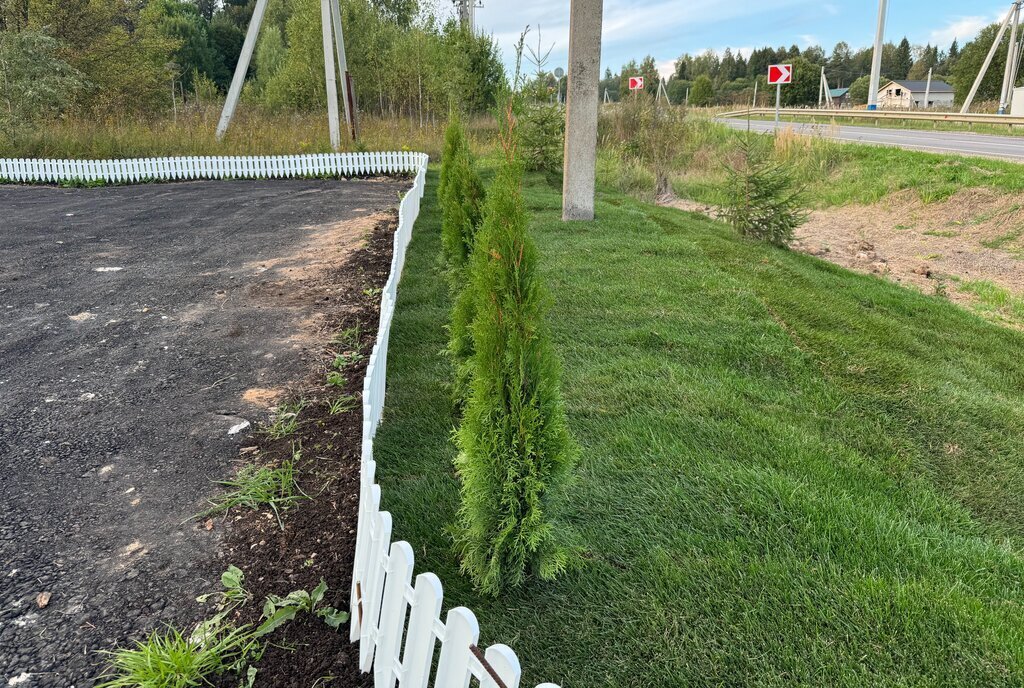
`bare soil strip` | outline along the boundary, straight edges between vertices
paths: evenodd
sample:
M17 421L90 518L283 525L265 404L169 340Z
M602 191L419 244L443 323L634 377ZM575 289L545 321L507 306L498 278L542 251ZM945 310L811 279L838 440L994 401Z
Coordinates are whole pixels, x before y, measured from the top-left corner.
M1024 199L983 189L965 189L945 201L926 204L921 202L913 190L900 192L875 205L855 205L813 211L807 223L797 230L793 248L858 272L879 275L930 294L937 293L968 307L977 305L977 295L961 288L965 283L989 282L1015 295L1024 293ZM683 199L673 199L667 205L717 218L717 208Z

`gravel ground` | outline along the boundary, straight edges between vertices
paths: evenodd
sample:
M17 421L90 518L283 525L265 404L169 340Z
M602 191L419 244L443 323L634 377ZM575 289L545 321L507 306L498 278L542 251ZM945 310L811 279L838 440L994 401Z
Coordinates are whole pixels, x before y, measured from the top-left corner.
M318 346L308 334L330 297L319 291L315 300L288 286L317 264L336 263L361 243L382 209L393 207L407 184L398 180L211 182L75 190L38 187L0 187L0 546L0 680L11 686L90 686L100 660L95 651L122 644L165 622L186 626L201 615L194 597L217 587L221 533L188 520L215 490L210 480L226 476L249 429L230 434L236 426L266 418L268 408L288 384L304 376Z

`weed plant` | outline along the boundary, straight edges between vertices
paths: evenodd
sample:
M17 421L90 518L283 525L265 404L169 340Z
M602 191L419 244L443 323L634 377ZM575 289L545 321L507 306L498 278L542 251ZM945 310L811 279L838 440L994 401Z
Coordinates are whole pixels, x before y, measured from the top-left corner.
M284 529L282 514L301 500L309 498L299 488L295 479L295 465L301 457L301 450L293 448L293 458L284 461L276 468L255 466L251 464L243 467L233 479L217 482L228 490L223 494L211 500L212 507L201 514L197 518L203 518L227 512L233 508L241 508L257 510L267 507L273 512L282 530Z

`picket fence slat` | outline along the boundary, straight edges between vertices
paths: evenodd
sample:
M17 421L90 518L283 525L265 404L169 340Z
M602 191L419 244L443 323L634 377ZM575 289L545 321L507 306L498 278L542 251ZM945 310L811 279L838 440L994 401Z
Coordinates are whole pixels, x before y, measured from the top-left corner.
M428 155L409 151L368 152L259 156L186 156L116 160L0 159L0 179L16 182L104 181L122 183L156 180L279 179L312 176L346 177L402 173L414 174L414 183L399 204L390 274L381 293L379 328L363 381L363 409L358 520L350 604L349 640L359 643L359 665L363 672L373 672L374 688L466 688L474 676L481 688L518 688L522 671L513 649L499 643L484 650L482 662L475 647L481 633L473 611L462 607L451 609L442 623L443 588L437 576L428 572L417 575L412 585L415 563L412 544L392 541L392 516L382 509L372 442L383 418L391 328L407 251L424 193ZM431 684L431 671L439 642L440 652ZM536 688L558 688L557 684L545 683Z

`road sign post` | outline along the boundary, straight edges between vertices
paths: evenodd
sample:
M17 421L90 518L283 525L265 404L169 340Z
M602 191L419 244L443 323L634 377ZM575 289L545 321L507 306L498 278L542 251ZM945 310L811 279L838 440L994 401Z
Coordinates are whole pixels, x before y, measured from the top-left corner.
M776 85L776 101L775 120L777 126L780 120L781 94L781 84L792 84L793 70L793 66L789 64L770 65L768 75L768 81L769 85Z

